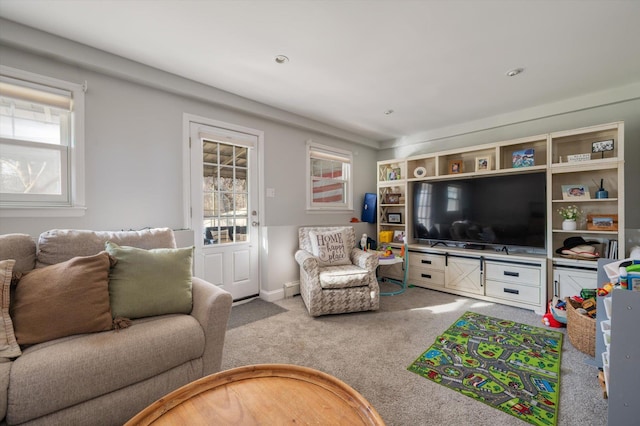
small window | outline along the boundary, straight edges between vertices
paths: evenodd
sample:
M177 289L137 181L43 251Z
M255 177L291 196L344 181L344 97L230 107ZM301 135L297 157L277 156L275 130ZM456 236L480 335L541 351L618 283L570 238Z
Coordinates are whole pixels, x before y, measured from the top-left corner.
M51 207L78 207L84 202L79 179L83 179L82 132L84 93L81 86L6 67L0 67L0 204L6 217L6 210Z
M351 152L317 144L311 141L307 142L308 173L307 209L312 210L352 210L352 189L351 174L352 156Z

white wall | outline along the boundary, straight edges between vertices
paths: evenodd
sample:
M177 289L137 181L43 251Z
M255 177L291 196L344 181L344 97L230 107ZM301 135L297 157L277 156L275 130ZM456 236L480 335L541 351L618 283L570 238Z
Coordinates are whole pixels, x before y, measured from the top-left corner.
M365 192L375 192L375 150L368 146L377 144L339 130L271 108L137 64L51 36L41 38L42 33L19 26L4 26L0 40L0 56L4 65L77 83L87 81L85 141L86 181L86 214L81 217L0 218L0 233L22 232L35 236L48 229L65 228L112 230L167 226L175 229L184 228L182 154L183 114L187 113L264 131L264 168L261 172L264 188L275 188L276 198L265 198L263 229L268 241L263 252L261 291L270 298L280 297L284 282L299 280L299 272L293 257L297 244L297 228L302 225L348 224L352 216L359 216ZM307 214L305 207L306 143L308 139L352 151L354 155L354 212L338 214ZM11 30L16 29L22 39L35 44L25 46L8 45L5 40L18 37ZM356 231L374 233L374 226L360 223ZM78 49L88 50L86 65L77 55Z

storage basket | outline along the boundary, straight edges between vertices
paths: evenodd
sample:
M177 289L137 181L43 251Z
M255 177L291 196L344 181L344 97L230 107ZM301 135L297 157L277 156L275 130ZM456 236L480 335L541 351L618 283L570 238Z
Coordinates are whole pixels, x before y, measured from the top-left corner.
M580 307L579 303L569 298L566 298L567 324L567 331L571 344L580 351L593 357L595 356L595 344L596 320L580 313L575 310Z

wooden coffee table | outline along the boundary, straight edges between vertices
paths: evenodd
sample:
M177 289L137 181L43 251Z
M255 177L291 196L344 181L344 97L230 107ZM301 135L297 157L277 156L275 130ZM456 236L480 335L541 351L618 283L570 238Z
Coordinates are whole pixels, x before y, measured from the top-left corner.
M264 364L241 367L220 372L203 378L186 385L158 400L133 417L125 426L142 425L248 425L313 424L384 425L384 421L364 397L348 385L331 375L306 367L282 364Z

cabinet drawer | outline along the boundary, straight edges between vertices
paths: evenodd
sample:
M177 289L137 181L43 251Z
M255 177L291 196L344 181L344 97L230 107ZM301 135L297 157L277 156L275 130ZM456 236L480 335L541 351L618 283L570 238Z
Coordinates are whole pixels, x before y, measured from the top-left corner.
M443 256L429 254L419 253L409 253L409 263L410 267L422 268L426 268L430 270L435 270L444 271L445 265L445 257Z
M433 286L437 286L444 287L444 271L431 271L421 268L417 268L409 267L409 283L414 284L423 284Z
M496 281L487 279L485 285L485 292L486 296L515 301L530 304L540 304L540 288Z
M487 261L486 264L486 279L510 283L520 284L540 287L541 268L527 266L498 263Z

